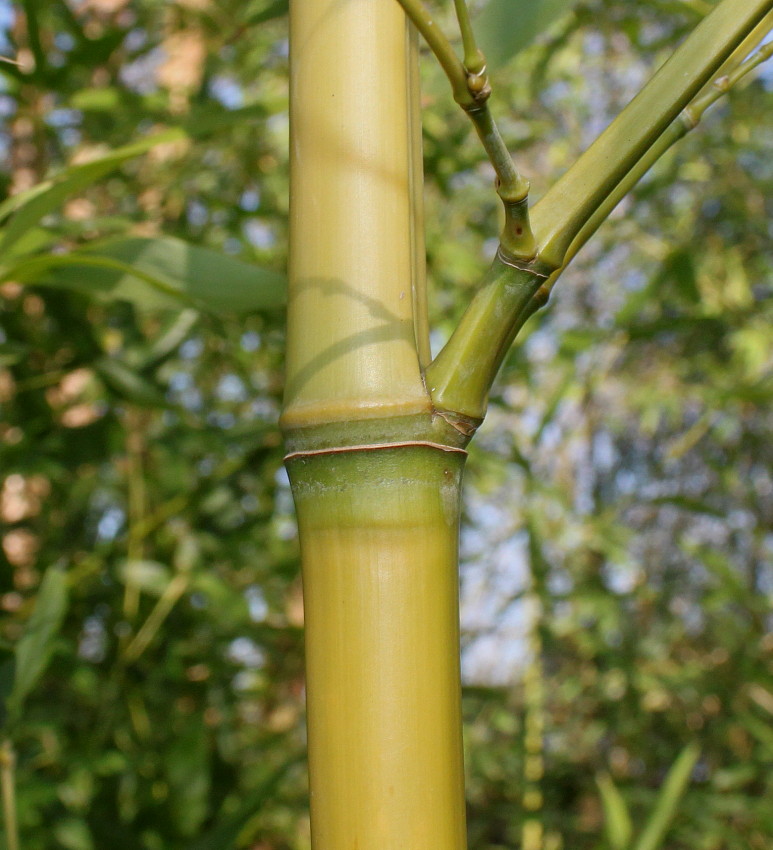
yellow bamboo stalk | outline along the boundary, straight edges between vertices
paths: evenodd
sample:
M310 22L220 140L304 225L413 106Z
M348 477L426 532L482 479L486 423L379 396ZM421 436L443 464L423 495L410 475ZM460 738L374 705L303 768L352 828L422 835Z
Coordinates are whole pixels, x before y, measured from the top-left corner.
M301 536L306 627L307 697L313 850L462 850L466 847L460 697L457 555L458 493L464 454L416 446L297 459L290 464Z
M415 235L416 192L420 191L415 172L417 117L411 117L410 33L399 5L381 0L293 0L291 7L291 237L287 383L283 427L292 429L325 421L412 414L429 411L429 400L422 381L414 332L414 290L420 286Z
M433 411L420 367L429 361L423 270L420 141L415 39L398 4L381 0L291 0L291 229L287 385L282 422L290 454L287 460L299 524L304 588L311 817L313 850L462 850L466 847L460 697L457 550L460 482L467 436Z

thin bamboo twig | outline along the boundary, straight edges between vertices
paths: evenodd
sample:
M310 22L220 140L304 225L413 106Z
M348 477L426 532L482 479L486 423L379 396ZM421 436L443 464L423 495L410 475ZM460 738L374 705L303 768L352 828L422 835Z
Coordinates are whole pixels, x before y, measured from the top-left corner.
M477 46L469 15L469 11L465 0L454 0L455 9L462 39L464 55L463 63L467 73L479 74L485 70L486 64L485 57Z
M540 629L543 616L542 603L537 593L532 590L531 596L536 608L529 641L532 657L524 672L523 684L524 692L524 756L522 804L525 815L522 830L521 850L543 850L543 825L539 815L544 800L541 787L544 774L544 740L545 714L542 660L543 647Z
M733 85L773 53L773 46L768 44L736 68L717 80L716 85L696 97L661 134L595 210L564 253L566 259L558 270L539 256L538 262L526 264L512 263L500 251L477 293L448 342L427 370L427 382L435 404L440 409L458 412L474 420L482 420L489 388L508 349L529 318L548 302L552 289L566 264L594 233L618 203L667 149L696 126L703 112Z
M468 87L467 76L463 63L457 57L452 46L442 31L436 24L429 11L420 0L398 0L406 15L419 31L438 60L450 83L455 101L464 108L474 102L474 98Z
M553 274L537 291L523 314L519 330L531 316L547 304L553 288L564 269L594 234L626 195L630 192L655 163L675 144L698 126L706 110L727 93L751 72L773 56L773 41L765 44L735 68L714 80L711 86L684 108L675 121L666 130L657 141L637 163L593 215L579 233L568 249L564 266Z
M455 100L470 118L496 174L496 188L504 207L505 219L500 241L505 256L515 260L530 261L537 255L537 244L532 233L528 203L529 182L518 170L504 142L488 106L491 90L486 69L485 57L476 45L464 0L455 0L464 45L465 57L464 63L459 60L450 43L434 21L429 11L420 0L398 0L408 17L423 36L449 79Z
M500 238L500 245L507 258L526 261L532 260L537 254L537 244L533 234L529 216L528 195L530 185L528 180L519 173L507 149L487 104L485 101L465 110L472 121L497 176L497 192L504 206L505 218Z
M7 850L20 850L15 795L15 770L16 758L11 740L5 739L0 747L0 784L2 791L3 812Z
M130 663L135 661L143 654L174 607L188 587L190 580L189 574L179 572L169 583L144 623L125 650L122 659L124 663Z
M143 414L137 411L131 410L127 413L126 467L128 514L129 524L128 535L127 556L129 561L137 561L143 559L144 535L137 533L137 527L146 513L146 498L143 463L144 443ZM133 622L137 616L140 596L139 586L132 578L127 576L123 604L123 613L127 621Z
M411 215L410 234L412 253L411 273L412 287L414 335L420 370L424 371L431 361L430 331L426 265L426 251L424 225L423 187L424 183L421 120L421 90L418 60L418 32L414 26L406 26L406 35L408 46L406 53L409 104L408 115L409 155L410 160L409 191L411 202Z
M701 91L742 43L751 35L773 8L773 0L723 0L701 22L637 95L575 163L550 189L534 208L532 218L542 258L557 270L565 264L568 250L582 229L641 158L645 156L679 114Z

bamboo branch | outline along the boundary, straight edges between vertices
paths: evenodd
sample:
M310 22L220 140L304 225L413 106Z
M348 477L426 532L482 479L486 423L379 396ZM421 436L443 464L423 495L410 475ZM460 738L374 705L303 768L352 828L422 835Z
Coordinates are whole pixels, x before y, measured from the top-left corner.
M773 0L723 0L698 26L634 99L533 209L533 223L542 258L557 269L564 265L570 246L596 211L681 112L709 81L727 59L773 8Z
M769 42L751 57L728 74L718 77L705 92L685 107L676 119L621 181L594 213L569 247L565 265L569 263L621 201L668 149L698 126L706 110L711 106L753 70L773 56L773 42Z
M706 110L726 94L751 72L773 56L773 42L768 42L726 74L716 78L698 97L687 106L603 202L580 231L569 247L563 268L554 273L537 291L534 297L520 318L519 330L531 316L548 303L550 294L561 273L608 217L624 197L630 192L657 161L677 142L698 126ZM760 33L760 39L767 33Z
M408 124L410 171L409 177L410 213L410 234L412 253L411 269L414 335L419 365L422 373L431 361L429 310L426 268L426 251L424 225L423 182L424 178L421 121L421 91L418 61L418 32L413 26L406 27L408 44L407 55L408 96L410 101L408 111Z
M150 644L178 601L188 588L190 577L186 572L180 572L170 581L140 629L123 652L122 659L124 663L130 663L136 661L144 652Z
M434 21L429 11L420 0L398 0L410 20L424 37L447 76L451 85L455 101L461 106L472 122L496 174L496 188L504 207L505 219L500 241L505 258L520 261L531 261L538 253L530 222L528 202L529 182L517 169L488 107L488 100L491 93L484 56L477 47L464 0L454 0L463 40L465 59L463 64L457 57L450 43Z
M493 262L471 302L449 340L427 370L426 381L436 409L452 412L479 425L485 414L489 389L521 325L519 318L532 301L535 294L553 270L539 261L529 264L519 265L506 261L500 253Z
M436 24L429 11L420 0L398 0L406 15L422 35L439 62L451 85L455 101L464 108L474 104L474 97L468 88L467 75L463 64L456 55L452 46L442 31Z
M465 0L454 0L455 9L462 39L464 55L463 63L467 73L480 74L485 70L486 64L485 58L477 46L467 7Z
M709 78L684 69L688 59L706 47L707 38L719 38L716 28L727 26L730 5L740 17L738 0L725 0L717 10L724 12L694 44L685 43L642 92L564 177L569 179L569 198L554 187L534 209L535 218L548 233L536 261L525 264L513 262L501 251L445 347L427 370L427 381L435 407L481 421L485 413L488 392L508 349L526 321L546 303L560 272L619 202L667 148L695 126L702 112L732 85L768 57L771 47L766 46L707 91L702 91ZM650 126L643 132L635 126L631 116L642 118L644 107L636 102L645 94L644 105L653 100L653 90L679 103L685 99L675 94L673 74L689 74L689 90L701 96L691 102L687 99L673 121L654 136ZM756 14L745 14L743 27L734 22L735 41L720 39L721 47L712 61L701 55L702 68L720 68L728 57L735 54L773 7L773 0L754 0ZM605 165L597 160L604 152L616 166L616 154L609 149L610 130L612 141L616 138L638 152L645 137L649 143L636 156L630 167L605 189ZM584 188L599 195L593 202L587 202L580 192ZM638 129L638 140L625 137L626 132L636 135ZM665 78L661 74L670 66L671 70Z

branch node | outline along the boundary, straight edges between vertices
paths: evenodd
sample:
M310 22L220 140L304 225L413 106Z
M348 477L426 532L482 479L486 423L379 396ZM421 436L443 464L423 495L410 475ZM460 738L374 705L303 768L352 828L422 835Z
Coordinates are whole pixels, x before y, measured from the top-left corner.
M468 90L473 99L473 104L465 111L470 112L480 107L487 101L491 94L491 88L487 72L487 68L485 62L477 71L465 65L466 80Z

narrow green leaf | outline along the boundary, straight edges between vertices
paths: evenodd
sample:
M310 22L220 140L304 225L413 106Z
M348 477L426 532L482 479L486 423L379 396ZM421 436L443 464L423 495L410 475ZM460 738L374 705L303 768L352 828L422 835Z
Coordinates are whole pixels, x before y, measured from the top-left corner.
M633 850L657 850L661 846L677 810L678 805L686 790L694 767L701 752L697 744L689 743L681 752L672 766L661 788L653 810Z
M248 5L245 16L245 26L253 26L262 23L284 16L288 13L289 5L289 0L254 0Z
M188 850L235 850L238 837L245 826L255 815L267 800L274 794L285 775L301 759L297 757L291 759L276 769L250 794L244 799L242 807L235 814L220 822L202 837L190 844Z
M134 559L122 562L118 568L118 578L125 584L131 584L152 596L160 597L166 589L172 579L171 570L165 565L155 561Z
M151 238L131 237L110 241L86 250L26 260L3 273L4 278L42 285L65 287L105 300L127 300L141 309L179 308L183 304L214 312L244 312L279 308L285 303L286 283L282 275L202 247L169 237Z
M170 806L172 817L183 836L191 837L196 833L207 816L210 784L209 748L207 730L202 720L192 720L188 727L176 734L174 740L166 753L165 766L170 788Z
M108 357L102 357L94 363L95 370L109 387L122 398L134 404L147 407L161 408L170 407L164 394L154 383L138 373L125 363L114 358Z
M104 156L83 164L67 167L61 174L11 198L0 204L0 222L12 214L14 215L0 233L0 257L4 257L9 248L44 217L61 205L66 198L86 188L128 160L145 153L156 145L185 137L183 130L175 129L147 137L139 141L112 151Z
M761 720L750 713L748 712L739 715L739 720L745 728L758 742L766 752L766 757L769 759L773 757L773 729L770 724Z
M70 106L75 109L86 111L108 112L117 108L121 105L122 91L116 87L91 87L76 91L70 98Z
M15 674L13 686L8 702L9 711L13 715L18 714L24 700L36 685L49 662L54 646L54 642L66 614L68 599L67 577L65 571L58 567L51 567L45 573L38 594L34 609L26 628L15 649Z
M711 505L703 500L691 498L686 496L675 495L673 496L666 496L656 497L649 500L649 504L654 505L668 505L692 512L722 518L726 515L723 510Z
M50 251L55 244L62 239L63 234L41 227L36 226L27 230L3 255L2 259L4 264L8 264L12 261L39 253L43 251Z
M604 815L604 826L608 842L613 850L627 850L632 834L632 824L628 807L622 795L607 772L596 776L596 781L599 788Z
M137 362L132 361L138 370L145 370L157 366L171 356L187 337L199 318L199 312L191 309L186 309L176 314L172 314L153 341L137 353Z
M576 4L577 0L489 0L475 22L475 28L482 49L489 63L494 66L502 65L532 43L560 17L571 10Z
M23 360L29 354L29 347L23 343L13 342L0 343L0 367L5 367L13 365Z

